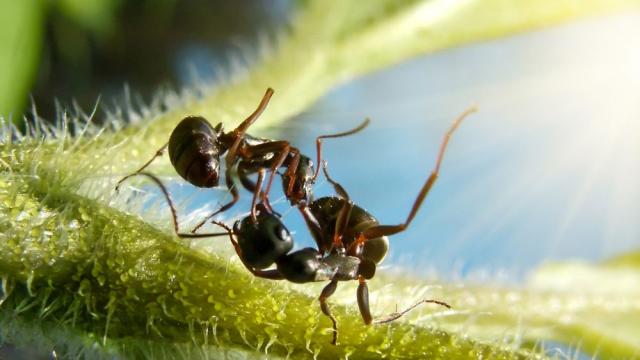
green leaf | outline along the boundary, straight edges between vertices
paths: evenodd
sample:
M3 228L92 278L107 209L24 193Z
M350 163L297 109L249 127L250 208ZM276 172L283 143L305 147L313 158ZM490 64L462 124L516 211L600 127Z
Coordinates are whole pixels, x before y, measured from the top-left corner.
M59 10L69 18L74 20L80 25L98 35L103 35L113 29L115 13L122 1L118 0L94 0L90 1L72 0L58 0L55 4Z
M612 268L624 268L628 267L636 270L640 268L640 251L634 251L636 252L631 252L614 257L607 260L603 263L604 266Z
M185 95L177 100L169 96L161 100L172 106L165 114L153 106L139 114L130 108L113 118L107 129L85 124L85 120L64 114L61 128L51 129L37 123L29 137L20 138L5 130L0 147L0 249L1 253L0 332L4 340L55 351L61 356L188 358L237 354L251 358L267 352L270 357L317 358L355 357L368 358L390 357L448 359L483 358L542 358L539 340L551 339L607 356L632 357L640 353L637 328L639 311L635 292L619 291L614 299L576 280L585 273L598 278L598 285L614 284L616 279L636 279L631 269L602 266L543 268L526 287L516 289L447 283L429 286L379 273L369 287L384 290L371 293L375 315L392 312L422 298L436 298L453 304L454 311L424 306L390 325L364 326L354 305L353 284L344 284L330 300L340 328L340 346L330 346L330 322L320 312L317 300L322 284L304 286L256 280L241 266L226 240L212 239L202 243L213 244L214 251L176 239L169 228L153 225L153 219L165 215L154 206L139 216L126 213L134 207L112 191L116 178L139 167L165 142L174 125L186 114L200 114L231 127L250 113L267 85L278 91L258 126L274 125L299 112L331 88L351 78L422 53L546 25L593 12L638 5L638 1L520 1L521 11L510 1L380 1L364 3L354 0L308 1L292 25L293 30L271 55L218 89L205 89L204 96ZM165 158L152 169L173 174ZM71 138L67 126L85 130ZM566 289L556 283L565 277L571 286ZM143 119L133 124L125 124L123 117Z
M38 65L42 38L42 18L45 7L42 1L34 0L22 1L0 0L0 116L7 116L11 114L14 121L20 122L22 109L27 99L26 95L31 86L36 74Z

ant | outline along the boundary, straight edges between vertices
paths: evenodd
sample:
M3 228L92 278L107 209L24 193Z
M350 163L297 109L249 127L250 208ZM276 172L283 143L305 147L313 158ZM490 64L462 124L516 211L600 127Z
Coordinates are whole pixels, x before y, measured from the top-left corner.
M239 193L232 179L234 166L242 186L253 193L251 216L253 221L257 221L256 206L258 197L269 211L273 211L270 206L268 196L274 176L279 168L285 167L286 171L282 176L285 195L292 205L302 205L310 202L313 198L312 189L319 172L319 166L314 172L312 160L301 153L286 140L275 140L255 137L245 133L264 111L274 91L268 88L255 111L250 115L232 131L225 132L221 122L214 127L204 118L199 116L187 116L175 127L167 143L157 150L155 155L137 171L122 178L115 187L117 192L123 182L129 178L143 173L148 166L168 148L170 161L175 169L182 178L197 187L210 188L219 185L220 157L225 155L225 184L232 195L233 199L209 215L192 230L193 234L210 219L232 207L239 199ZM359 132L369 124L369 119L365 119L363 123L351 130L337 134L321 135L316 138L317 163L320 164L322 157L322 139L348 136ZM270 172L265 191L261 191L267 168ZM257 183L252 181L248 176L258 173Z
M334 332L331 343L336 345L338 336L337 320L331 312L327 300L335 292L339 281L358 280L357 301L362 319L366 325L387 323L397 319L421 304L432 303L451 309L450 305L439 300L424 299L402 311L393 313L375 320L370 312L368 287L366 281L374 277L377 265L383 261L389 249L388 236L405 231L411 223L438 177L442 159L451 136L466 116L475 111L473 107L458 117L446 133L440 147L435 166L419 192L405 221L396 225L381 225L375 217L352 202L346 190L328 175L327 162L323 161L323 172L338 196L323 197L306 204L298 204L318 248L306 248L292 252L293 240L288 230L278 216L271 212L261 203L256 206L254 214L237 221L232 228L221 222L212 221L225 229L227 233L193 234L180 234L176 212L168 192L160 180L148 173L140 173L152 178L162 190L171 208L175 231L178 236L188 238L228 235L237 254L244 265L254 276L272 280L286 280L296 283L329 281L318 298L321 310L332 322ZM277 268L268 270L274 263Z

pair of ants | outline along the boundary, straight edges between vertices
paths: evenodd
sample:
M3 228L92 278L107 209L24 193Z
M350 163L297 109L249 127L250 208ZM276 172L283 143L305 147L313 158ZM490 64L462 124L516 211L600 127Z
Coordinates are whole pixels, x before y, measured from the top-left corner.
M357 303L365 325L392 322L423 303L433 303L450 308L446 302L428 299L422 300L406 309L375 320L370 312L367 280L373 278L378 264L382 262L389 249L388 236L405 231L411 223L436 180L449 139L465 117L476 109L467 110L455 120L445 135L440 147L435 166L419 192L405 221L396 225L381 225L377 219L352 201L344 188L329 176L326 161L322 161L322 139L346 137L362 130L369 124L368 118L357 127L346 132L317 136L316 141L316 168L310 158L304 155L287 141L260 138L249 135L246 131L263 113L274 91L268 88L256 110L232 131L225 132L221 123L214 127L204 118L197 116L186 117L174 129L167 144L161 147L151 159L135 172L117 182L116 191L127 178L138 175L147 176L160 187L171 209L175 233L182 238L198 238L218 236L228 236L237 254L244 265L254 276L272 280L286 280L296 283L329 281L319 296L321 310L333 323L332 344L336 345L338 336L337 322L326 301L335 291L339 281L358 280ZM180 176L193 185L205 188L219 186L220 158L224 156L226 186L233 199L206 217L189 233L180 233L175 207L165 186L155 175L144 171L156 158L162 155L167 147L171 163ZM278 213L273 210L269 201L269 193L276 174L280 175L285 196L301 213L317 247L292 251L293 240ZM253 193L250 214L234 224L232 228L223 223L211 219L232 207L239 200L239 192L233 181L236 176L244 188ZM320 171L320 163L328 181L338 195L314 199L313 188ZM196 233L209 220L224 229L224 233ZM257 181L250 178L257 174Z

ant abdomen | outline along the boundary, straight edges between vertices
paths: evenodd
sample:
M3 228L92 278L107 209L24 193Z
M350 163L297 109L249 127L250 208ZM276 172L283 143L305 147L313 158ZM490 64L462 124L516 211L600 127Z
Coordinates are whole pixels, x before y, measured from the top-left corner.
M323 232L321 240L324 241L324 247L327 249L331 248L337 220L341 208L347 203L344 199L336 197L322 197L312 202L309 206L315 218L321 226ZM368 229L379 225L379 221L363 208L353 203L343 236L342 241L347 249L356 240L357 234L361 233ZM386 235L373 238L367 239L357 254L363 258L372 261L375 265L380 263L384 260L389 249L389 241Z
M218 138L222 130L220 124L214 129L207 120L198 116L190 116L183 119L176 127L171 134L168 145L169 156L172 164L180 176L193 185L200 187L208 188L218 186L219 180L220 160L219 162L220 150Z

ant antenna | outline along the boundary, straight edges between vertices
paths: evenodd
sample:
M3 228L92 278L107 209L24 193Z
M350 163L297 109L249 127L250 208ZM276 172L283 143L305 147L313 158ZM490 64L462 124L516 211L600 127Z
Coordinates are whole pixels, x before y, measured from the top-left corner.
M444 302L436 300L430 299L423 299L414 304L406 309L400 312L395 312L390 314L383 318L379 319L373 321L374 324L383 324L391 322L401 317L412 310L418 306L422 304L429 303L434 303L442 306L448 309L452 309L450 305Z
M199 238L210 237L223 236L228 235L228 232L222 233L210 233L194 234L180 233L178 220L177 213L176 209L172 199L168 191L165 186L160 179L156 176L150 173L144 172L140 172L131 175L126 178L128 178L132 176L139 175L145 176L149 178L158 185L162 192L169 206L171 211L174 230L177 236L181 238ZM125 177L119 184L126 179Z
M155 155L147 162L143 166L133 173L126 176L121 179L117 183L115 187L115 192L119 192L120 185L125 181L130 178L137 175L142 174L144 169L148 167L156 158L162 156L165 150L168 146L168 142L161 147L161 148L157 150ZM153 176L147 173L143 173L151 177L153 180ZM155 179L156 183L158 183L160 179ZM159 183L159 184L162 188L164 186Z
M321 135L316 138L317 163L317 167L313 177L310 181L314 184L319 174L320 169L320 165L322 157L322 139L335 138L343 137L352 135L362 130L368 126L370 122L370 118L366 118L363 122L355 128L344 132L333 134Z

